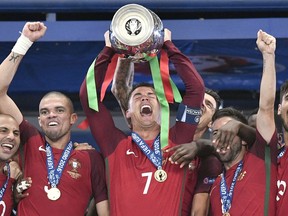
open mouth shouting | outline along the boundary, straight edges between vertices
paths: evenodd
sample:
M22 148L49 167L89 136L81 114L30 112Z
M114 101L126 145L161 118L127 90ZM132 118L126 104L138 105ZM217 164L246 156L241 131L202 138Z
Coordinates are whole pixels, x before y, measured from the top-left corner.
M5 150L3 151L9 152L14 148L14 144L9 142L3 142L1 145L1 147Z
M142 106L140 112L142 116L147 115L152 115L152 109L150 105L148 105L146 104Z

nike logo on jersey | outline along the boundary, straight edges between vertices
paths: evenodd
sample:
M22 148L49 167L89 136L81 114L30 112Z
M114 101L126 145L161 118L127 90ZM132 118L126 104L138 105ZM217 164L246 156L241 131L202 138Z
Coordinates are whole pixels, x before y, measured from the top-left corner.
M126 151L126 155L135 155L133 156L138 157L134 152L129 149Z
M43 151L46 152L46 148L45 150L42 145L40 146L39 147L39 151Z

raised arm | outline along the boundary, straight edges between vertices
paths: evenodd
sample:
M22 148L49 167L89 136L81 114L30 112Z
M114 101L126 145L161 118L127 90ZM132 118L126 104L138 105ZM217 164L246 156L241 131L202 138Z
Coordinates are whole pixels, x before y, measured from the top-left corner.
M183 98L183 103L189 106L196 107L201 107L203 100L205 89L204 83L202 78L189 58L185 55L172 43L171 36L171 32L167 29L165 29L164 37L164 41L163 49L167 51L169 59L175 67L177 73L184 83L186 92Z
M198 119L199 121L200 115L197 118L196 115L192 117L191 113L195 114L200 112L204 96L205 89L203 80L200 75L197 71L190 59L186 56L172 43L171 38L171 32L167 29L165 29L164 36L164 42L163 49L167 52L169 59L175 67L177 73L184 83L185 87L185 94L183 98L182 104L186 107L185 113L181 113L180 115L185 115L187 120L191 115L192 119ZM190 142L193 140L194 135L198 122L190 122L185 120L176 122L175 129L171 135L171 139L175 141L175 143L180 144Z
M275 60L276 40L273 36L266 33L261 30L259 30L257 34L257 41L256 41L258 48L261 52L263 57L263 70L260 88L259 111L258 109L256 124L258 130L264 139L269 143L272 136L275 131L274 108L276 89L276 79Z
M131 124L130 120L125 117L126 116L126 112L128 109L128 99L129 93L131 90L133 86L134 72L134 63L132 62L132 58L119 58L117 64L112 84L112 86L111 90L113 94L117 100L119 104L124 117L129 128L131 128Z
M24 26L21 35L14 46L11 52L1 64L0 67L0 113L4 113L12 115L17 121L20 124L23 118L21 111L19 110L17 106L14 102L7 94L8 89L16 72L21 61L31 45L45 34L47 27L43 23L39 22L27 22Z
M100 100L100 95L101 87L103 83L106 73L109 64L115 53L111 46L109 38L109 33L108 31L104 34L105 42L105 46L96 59L94 67L94 76L96 83L96 90L98 101L98 106L99 110L98 112L90 108L88 103L88 99L86 77L81 85L80 92L80 99L82 107L88 120L91 132L98 145L100 146L102 153L106 156L110 154L114 149L115 145L118 143L116 140L127 136L123 132L116 128L112 116L109 111L105 106ZM115 136L107 136L108 132Z

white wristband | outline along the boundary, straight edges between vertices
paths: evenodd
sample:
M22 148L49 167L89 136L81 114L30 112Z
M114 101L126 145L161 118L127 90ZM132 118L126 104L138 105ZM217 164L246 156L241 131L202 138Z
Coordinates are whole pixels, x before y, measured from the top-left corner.
M18 39L12 50L12 52L13 52L17 53L21 55L25 55L26 53L33 43L33 42L30 41L29 38L28 38L22 34L21 35Z

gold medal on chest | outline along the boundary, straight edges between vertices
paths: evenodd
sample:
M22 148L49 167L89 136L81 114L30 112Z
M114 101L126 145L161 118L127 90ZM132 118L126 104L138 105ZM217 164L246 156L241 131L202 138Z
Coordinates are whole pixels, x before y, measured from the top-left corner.
M165 181L166 181L167 177L167 173L162 169L157 169L159 170L155 171L154 176L155 180L161 183Z
M48 186L45 186L44 189L47 194L48 199L54 201L59 199L61 195L61 194L60 190L56 187L51 187L53 188L48 189Z

